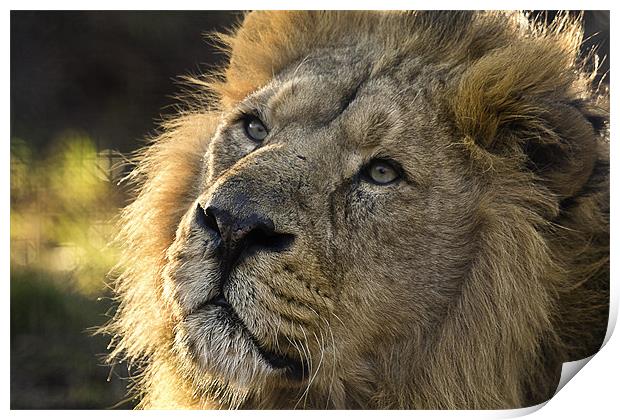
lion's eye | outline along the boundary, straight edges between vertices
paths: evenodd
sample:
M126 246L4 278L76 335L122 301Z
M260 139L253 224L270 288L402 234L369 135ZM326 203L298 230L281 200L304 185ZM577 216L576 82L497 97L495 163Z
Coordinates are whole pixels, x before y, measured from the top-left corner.
M390 163L384 160L373 160L365 167L364 172L365 176L371 181L376 184L385 185L393 182L400 178L399 171Z
M250 139L256 142L261 142L268 136L268 132L265 126L260 119L254 117L250 117L244 120L244 126L246 134Z

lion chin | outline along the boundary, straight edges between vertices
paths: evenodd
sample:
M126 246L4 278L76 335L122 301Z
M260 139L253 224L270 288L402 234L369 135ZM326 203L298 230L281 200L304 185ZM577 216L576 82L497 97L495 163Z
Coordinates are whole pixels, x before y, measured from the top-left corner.
M551 23L532 22L517 12L299 12L249 12L235 32L220 35L230 59L219 74L195 79L197 102L165 125L165 130L140 156L132 178L136 183L137 198L122 212L118 241L123 251L115 287L120 302L115 317L103 330L112 336L110 361L126 360L138 368L132 390L141 408L252 408L493 409L516 408L541 403L554 395L563 362L590 356L600 348L606 329L609 294L609 218L608 93L594 88L590 61L578 59L582 36L581 23L564 13Z
M307 368L302 361L267 348L249 331L226 299L219 295L185 317L178 327L174 340L179 352L188 347L192 347L197 364L207 372L226 379L240 387L249 387L270 379L274 381L284 383L288 381L293 383L301 381L307 374Z

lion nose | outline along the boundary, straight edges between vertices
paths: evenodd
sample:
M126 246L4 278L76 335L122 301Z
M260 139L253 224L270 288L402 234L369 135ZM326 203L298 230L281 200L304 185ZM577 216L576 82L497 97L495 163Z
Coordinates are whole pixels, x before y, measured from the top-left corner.
M223 262L230 266L238 262L239 258L259 251L280 252L288 249L294 239L294 235L277 231L271 218L258 212L237 210L237 211L213 204L204 207L199 204L196 210L196 223L203 229L216 236L220 241Z

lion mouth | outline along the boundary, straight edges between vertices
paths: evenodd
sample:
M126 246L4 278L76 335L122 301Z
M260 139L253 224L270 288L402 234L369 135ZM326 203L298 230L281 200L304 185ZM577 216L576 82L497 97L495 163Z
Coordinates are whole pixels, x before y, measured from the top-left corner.
M300 360L288 356L266 348L247 327L238 315L230 303L221 292L219 295L201 305L198 309L215 306L221 308L223 313L234 326L245 332L260 356L273 370L282 370L285 374L286 378L295 381L301 381L308 376L308 368L306 364Z

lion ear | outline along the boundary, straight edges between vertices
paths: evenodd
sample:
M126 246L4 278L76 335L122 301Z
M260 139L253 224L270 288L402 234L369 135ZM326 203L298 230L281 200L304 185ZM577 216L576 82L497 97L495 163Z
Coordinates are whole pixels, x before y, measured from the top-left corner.
M571 197L579 191L588 180L598 156L597 143L605 128L608 115L605 104L594 104L590 87L590 79L582 75L575 62L579 49L581 34L579 25L565 21L565 32L548 33L524 40L494 51L476 61L465 71L460 79L452 102L457 126L469 146L522 165L533 172L552 191L563 198Z

